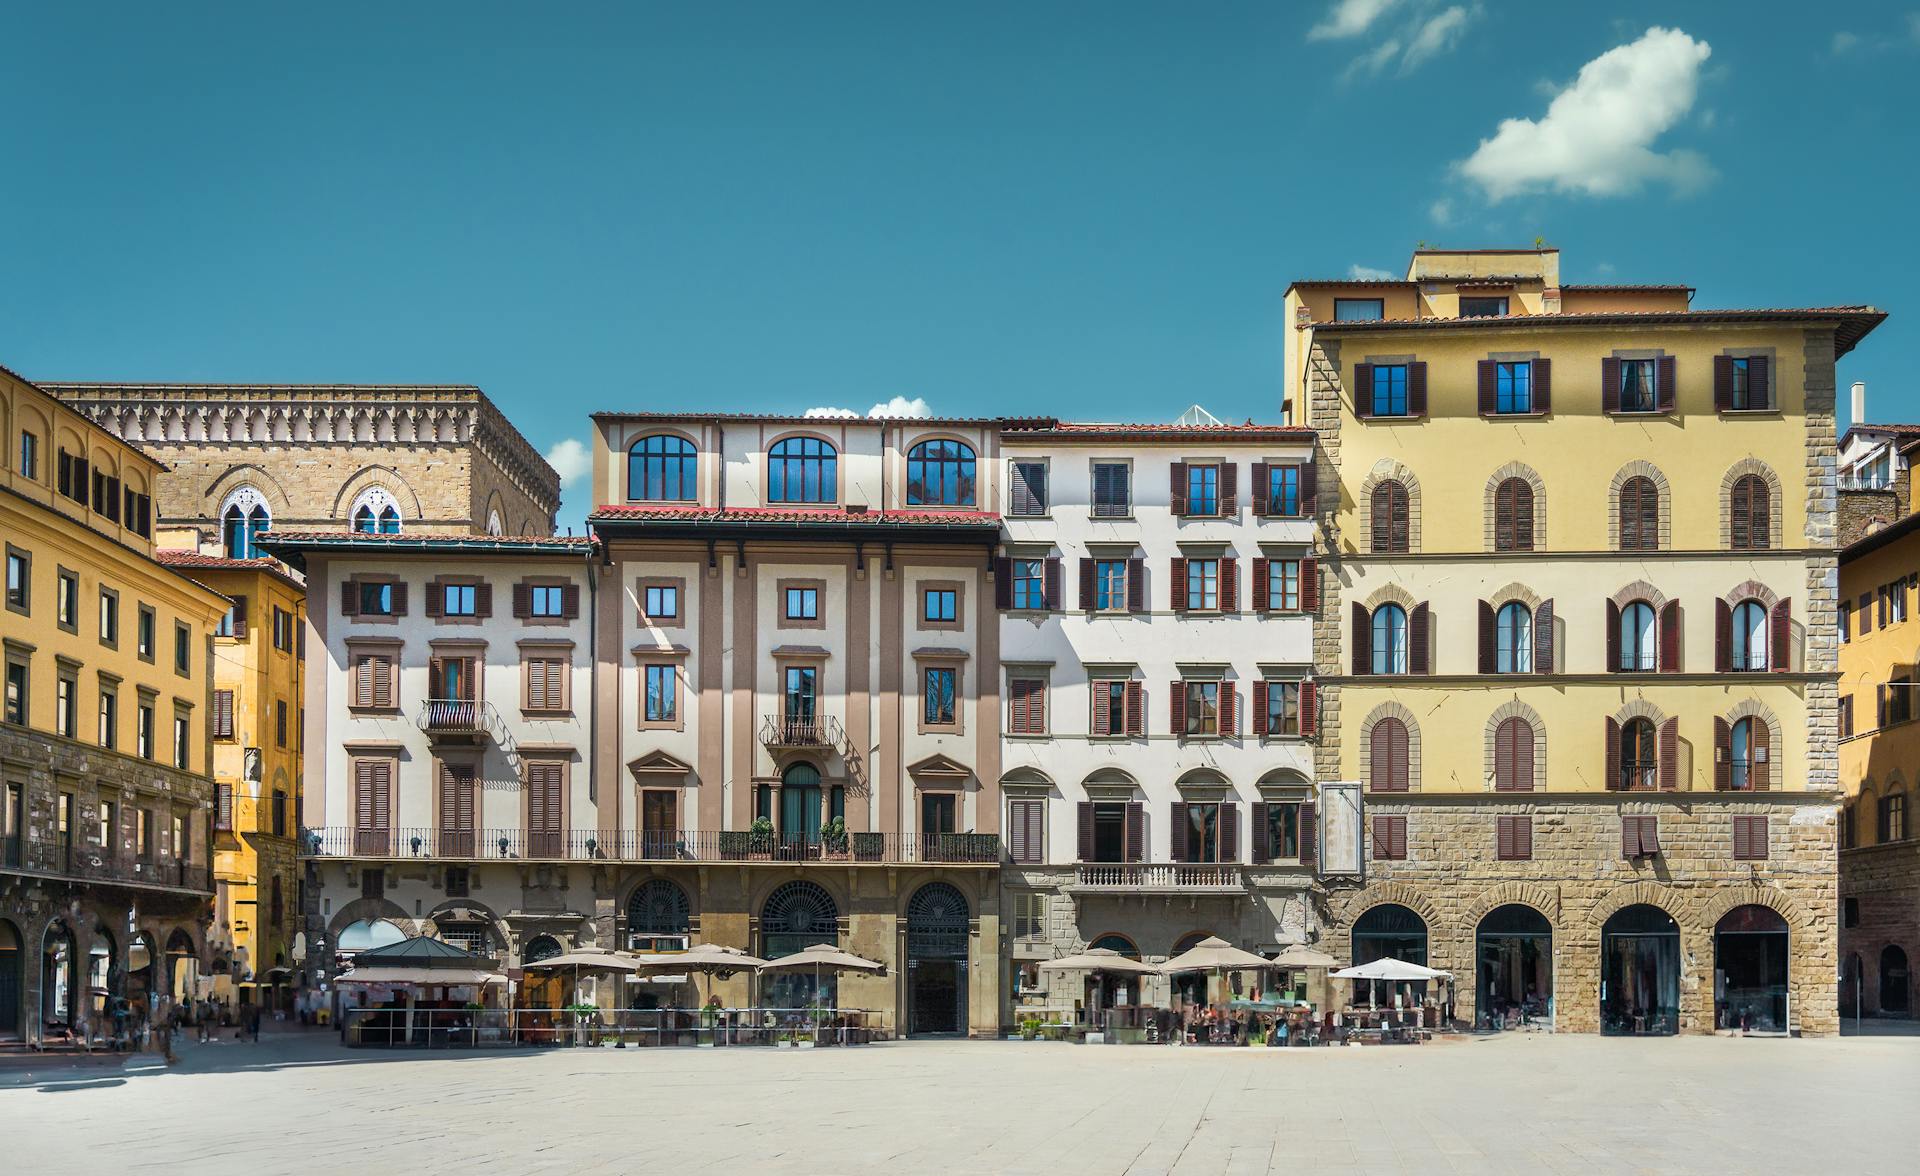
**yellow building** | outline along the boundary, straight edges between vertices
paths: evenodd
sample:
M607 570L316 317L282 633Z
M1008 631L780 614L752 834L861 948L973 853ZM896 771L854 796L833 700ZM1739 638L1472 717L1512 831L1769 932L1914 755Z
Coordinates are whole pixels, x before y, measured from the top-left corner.
M0 482L0 536L4 537L7 582L0 623L6 671L4 716L0 724L0 826L0 1037L41 1043L107 1033L109 1003L124 995L138 1017L166 997L188 992L208 954L212 796L208 741L210 637L228 602L154 559L151 489L163 468L29 382L0 368Z
M1834 364L1884 317L1867 307L1717 311L1694 309L1687 286L1594 287L1562 284L1556 250L1416 251L1403 282L1297 282L1288 292L1288 414L1320 431L1323 454L1321 521L1326 549L1316 654L1321 684L1320 780L1361 781L1364 815L1351 823L1350 877L1332 880L1332 952L1357 959L1410 956L1455 972L1462 1019L1630 1034L1745 1029L1835 1031L1835 913Z
M1920 514L1907 514L1849 543L1840 553L1840 775L1847 800L1841 819L1839 866L1841 901L1840 1015L1912 1017L1916 1008L1912 969L1920 950L1920 842L1913 839L1916 772L1920 770L1920 696L1915 690L1920 629L1913 616L1915 587L1920 581ZM1843 501L1856 495L1872 504L1886 501L1885 490L1864 488L1841 491ZM1899 474L1899 501L1910 501L1905 467Z
M305 586L285 566L270 558L240 558L164 549L156 553L161 562L228 598L232 603L214 638L212 711L216 901L212 940L216 955L224 953L231 966L240 1000L273 1008L291 1007L294 937L300 929L296 843L301 792L301 674L305 603Z

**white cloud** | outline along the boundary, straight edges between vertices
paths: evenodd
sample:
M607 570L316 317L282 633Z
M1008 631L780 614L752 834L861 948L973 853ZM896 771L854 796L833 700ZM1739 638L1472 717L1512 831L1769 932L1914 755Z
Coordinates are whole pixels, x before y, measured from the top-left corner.
M1401 42L1397 39L1390 38L1371 50L1355 58L1348 66L1343 76L1349 78L1358 73L1378 74L1401 52Z
M1849 52L1858 47L1861 39L1858 34L1842 30L1834 32L1831 42L1831 52L1836 55L1841 55Z
M864 414L870 418L923 418L933 415L925 398L908 398L897 395L888 401L875 404ZM807 409L802 415L809 418L859 418L861 414L853 410L834 406L816 406Z
M1920 43L1920 10L1909 14L1907 18L1909 35L1916 43Z
M1636 42L1616 47L1583 66L1574 82L1553 99L1542 119L1509 118L1455 169L1479 185L1492 202L1541 189L1606 197L1634 192L1649 182L1664 182L1681 191L1700 186L1713 174L1699 153L1678 149L1663 153L1652 150L1652 143L1683 118L1694 105L1703 64L1711 54L1710 46L1679 30L1652 27Z
M1394 274L1389 271L1375 267L1367 266L1355 263L1348 268L1348 279L1360 281L1390 281L1394 279Z
M1308 31L1308 40L1347 39L1365 34L1379 17L1395 5L1396 0L1336 0L1321 22Z
M577 483L591 472L591 452L589 447L578 439L567 438L558 442L543 456L559 475L563 487Z
M1443 226L1450 225L1454 219L1454 213L1452 200L1443 197L1433 201L1429 208L1429 215L1435 223Z
M1472 12L1460 5L1454 5L1425 20L1414 35L1401 60L1402 71L1410 71L1432 57L1452 49L1457 45L1466 27L1478 12L1478 7Z

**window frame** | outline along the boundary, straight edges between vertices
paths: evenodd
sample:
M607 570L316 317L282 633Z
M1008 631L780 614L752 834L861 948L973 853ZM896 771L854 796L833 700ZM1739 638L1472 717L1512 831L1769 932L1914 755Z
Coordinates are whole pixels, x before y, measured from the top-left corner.
M634 439L627 445L626 502L692 503L699 501L700 464L701 450L694 440L678 433L662 431L650 433ZM657 472L660 493L640 492L651 488ZM637 492L635 473L637 463L640 471ZM668 494L670 479L675 493Z
M1366 416L1376 419L1410 419L1414 415L1411 410L1410 388L1411 362L1377 363L1371 365L1370 377L1372 386L1367 390L1369 410ZM1385 407L1383 411L1383 376L1385 385ZM1394 410L1397 402L1398 410Z
M1536 413L1533 375L1534 361L1529 360L1495 360L1495 416L1530 416Z
M942 659L931 661L924 660L918 665L921 702L919 731L924 732L960 732L964 715L961 692L963 681L963 667L958 661ZM949 710L943 717L935 712L936 698L936 682L941 676L947 680L946 703Z
M1403 606L1391 600L1376 606L1369 614L1369 674L1377 676L1406 676L1410 674L1410 612ZM1382 616L1386 619L1386 648L1382 648ZM1392 619L1398 613L1399 621L1397 630Z
M1508 317L1511 313L1511 296L1499 295L1458 295L1457 318ZM1476 308L1470 311L1469 304L1474 304ZM1498 309L1490 309L1497 304Z
M904 466L903 502L910 507L945 509L971 509L977 506L979 494L977 452L972 444L958 438L928 437L916 441L908 450ZM929 494L929 474L937 478L937 493Z
M1659 401L1659 359L1655 357L1616 357L1618 361L1620 385L1617 391L1617 414L1631 416L1651 416L1660 414ZM1645 371L1644 390L1647 398L1645 407L1629 406L1628 389L1634 387L1636 398L1641 389L1632 378L1633 372Z
M1046 597L1046 581L1047 557L1013 556L1010 560L1008 571L1010 575L1009 596L1011 610L1021 612L1049 612Z
M1222 463L1217 461L1185 462L1185 509L1181 517L1194 518L1223 518Z
M1047 518L1051 508L1050 462L1044 458L1010 458L1008 462L1008 518ZM1022 509L1016 488L1022 488L1038 507Z
M840 503L838 471L839 450L831 441L814 434L793 434L776 440L767 448L767 501L769 505L829 506ZM800 481L800 492L795 496L790 489L796 470ZM780 450L798 446L799 452L784 453Z
M5 547L7 579L5 604L6 610L30 617L32 604L32 552L8 542ZM18 568L18 584L16 590L15 575Z
M1098 519L1128 519L1133 517L1132 480L1132 462L1126 459L1098 458L1089 462L1089 504L1091 517ZM1103 500L1101 474L1103 468L1118 471L1108 479L1109 497ZM1120 500L1115 503L1110 496L1115 480L1119 482Z
M1336 297L1333 301L1333 321L1338 322L1371 321L1383 321L1385 317L1385 298L1344 298ZM1346 308L1370 306L1374 313L1351 315L1346 312Z
M1185 581L1180 587L1185 599L1187 612L1221 612L1221 574L1222 556L1194 556L1185 558ZM1198 590L1196 595L1196 577Z
M639 730L683 730L684 707L682 703L682 666L679 660L651 656L641 659L639 674ZM656 693L656 683L662 684L665 689ZM663 700L666 705L656 706Z
M1534 672L1534 610L1523 601L1509 600L1495 610L1495 672L1499 674L1530 674ZM1522 617L1520 624L1509 624L1509 617Z

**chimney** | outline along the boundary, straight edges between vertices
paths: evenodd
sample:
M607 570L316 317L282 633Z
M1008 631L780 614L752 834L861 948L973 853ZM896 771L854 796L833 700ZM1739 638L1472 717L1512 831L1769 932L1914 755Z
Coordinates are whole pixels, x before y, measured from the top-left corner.
M1857 427L1866 423L1866 384L1862 381L1855 381L1851 387L1851 425Z

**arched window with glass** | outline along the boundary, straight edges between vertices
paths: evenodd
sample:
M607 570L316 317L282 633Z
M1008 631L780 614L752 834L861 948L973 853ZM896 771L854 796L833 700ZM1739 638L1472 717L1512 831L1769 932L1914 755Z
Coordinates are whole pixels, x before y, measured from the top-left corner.
M920 442L909 450L907 465L906 500L908 506L973 506L976 502L976 457L973 448L958 440L937 439Z
M775 443L769 450L768 502L775 503L819 504L837 502L837 451L831 443L815 437L791 437Z
M1657 734L1653 721L1644 717L1636 717L1620 725L1618 754L1619 776L1615 783L1616 789L1626 791L1651 791L1657 788L1658 764Z
M1617 642L1617 660L1614 669L1620 672L1653 672L1657 667L1656 613L1651 604L1643 600L1635 600L1619 610Z
M1770 731L1762 720L1751 716L1734 721L1729 729L1726 755L1728 768L1725 786L1736 791L1763 790L1767 788L1770 754Z
M1501 607L1496 615L1496 670L1500 673L1533 673L1533 615L1531 609L1523 602L1513 601Z
M1760 672L1768 670L1768 611L1759 600L1745 600L1732 610L1731 619L1729 655L1729 669L1735 672Z
M1407 613L1400 605L1388 603L1375 608L1371 620L1371 672L1375 674L1408 674L1408 646Z
M245 485L229 495L222 512L223 545L227 557L237 559L251 559L259 555L256 545L257 538L271 528L270 514L264 499L256 489Z
M381 487L371 487L357 498L350 514L353 530L367 534L399 534L402 527L402 520L397 501L390 492Z
M656 434L639 439L629 448L628 483L628 500L636 501L690 502L698 499L698 453L693 443L684 438L669 434Z

